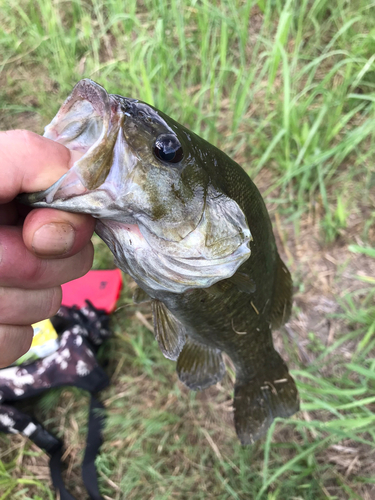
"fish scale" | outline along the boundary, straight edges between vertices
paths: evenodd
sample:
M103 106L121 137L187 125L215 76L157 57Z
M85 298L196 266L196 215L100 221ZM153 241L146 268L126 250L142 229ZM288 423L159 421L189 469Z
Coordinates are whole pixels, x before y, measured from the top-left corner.
M20 196L20 201L38 207L51 207L62 210L90 214L97 218L96 232L106 243L114 254L117 265L134 279L142 291L138 296L143 300L148 297L152 303L155 336L164 355L177 362L177 374L190 389L200 390L220 381L226 372L222 352L231 358L236 370L234 393L234 418L236 431L242 444L250 444L265 434L275 417L291 417L299 408L298 391L285 363L273 347L272 330L287 322L292 304L292 282L290 274L278 253L268 212L260 193L245 171L224 153L158 110L138 100L109 94L99 85L87 79L78 83L45 132L45 136L84 153L67 174L45 191Z

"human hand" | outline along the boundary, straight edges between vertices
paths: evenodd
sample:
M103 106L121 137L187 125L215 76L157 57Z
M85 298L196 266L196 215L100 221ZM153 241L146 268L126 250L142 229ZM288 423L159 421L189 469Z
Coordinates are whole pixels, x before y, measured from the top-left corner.
M19 193L39 191L47 188L62 176L72 165L80 154L70 151L62 145L28 131L16 130L14 131L0 132L0 368L11 364L29 349L33 334L31 324L53 316L61 305L61 284L84 275L91 268L93 256L93 247L90 239L94 229L94 219L87 215L75 214L49 209L37 209L30 211L24 220L21 214L25 212L25 208L17 204L14 199Z

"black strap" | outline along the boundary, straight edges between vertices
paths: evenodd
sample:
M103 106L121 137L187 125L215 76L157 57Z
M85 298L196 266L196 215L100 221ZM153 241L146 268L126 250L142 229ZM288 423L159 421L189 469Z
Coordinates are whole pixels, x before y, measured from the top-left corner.
M91 398L89 414L88 430L85 454L82 465L82 476L84 484L89 494L90 500L104 500L100 494L98 486L97 473L95 465L95 460L102 442L102 433L105 423L104 407L93 395Z
M38 446L50 455L50 472L54 488L60 493L60 500L76 500L65 488L61 473L62 441L50 433L37 421L11 405L0 405L0 414L4 417L8 417L8 419L3 418L3 422L9 423L0 427L2 432L18 432L28 437Z
M62 455L63 443L45 429L35 420L11 406L0 405L0 415L4 414L9 419L3 418L0 424L0 432L20 432L27 436L50 455L50 470L53 486L59 494L61 500L76 500L65 487L62 477ZM103 405L91 396L85 454L82 466L82 476L84 484L89 494L90 500L103 500L98 487L97 472L95 466L95 460L102 442L102 433L105 421ZM87 306L81 310L75 307L66 309L62 306L60 312L63 320L69 320L69 326L79 325L83 330L81 338L94 354L103 341L111 335L109 327L109 318L105 311L98 310L87 300ZM109 380L102 368L96 362L87 376L74 378L68 385L73 385L93 393L101 390L109 384ZM28 389L27 396L42 392L39 386L35 391L31 385ZM18 399L13 397L8 398L0 393L0 401ZM52 385L56 387L64 384L64 380L58 380Z
M62 445L51 455L49 464L51 477L55 490L59 492L60 500L76 500L66 489L62 478L61 471Z
M82 476L84 484L89 495L90 500L103 500L98 487L97 473L95 465L95 460L102 443L102 433L105 423L104 406L93 396L91 396L85 454L82 465ZM63 443L48 432L39 424L37 424L37 429L30 437L36 444L50 454L50 462L49 462L51 478L55 489L60 494L60 500L77 500L66 490L61 472L62 468L62 455Z

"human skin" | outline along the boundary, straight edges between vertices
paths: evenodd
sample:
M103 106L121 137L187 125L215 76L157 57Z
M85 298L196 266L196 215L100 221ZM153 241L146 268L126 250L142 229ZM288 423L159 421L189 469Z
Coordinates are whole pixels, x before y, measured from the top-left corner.
M53 316L61 305L61 284L82 276L91 268L93 256L93 247L90 239L94 229L94 219L87 215L73 214L50 209L35 209L30 211L16 203L15 199L18 194L46 189L66 172L80 155L70 151L62 145L26 130L0 131L0 368L8 366L27 351L31 344L33 332L31 324Z

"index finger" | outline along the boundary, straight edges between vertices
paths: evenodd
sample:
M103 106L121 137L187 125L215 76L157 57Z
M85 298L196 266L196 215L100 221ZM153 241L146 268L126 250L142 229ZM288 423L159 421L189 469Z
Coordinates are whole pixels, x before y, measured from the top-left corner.
M47 188L60 178L72 165L77 158L76 154L63 145L26 130L13 130L11 131L0 132L0 204L9 202L20 193L39 191Z

